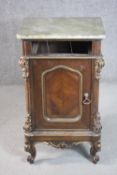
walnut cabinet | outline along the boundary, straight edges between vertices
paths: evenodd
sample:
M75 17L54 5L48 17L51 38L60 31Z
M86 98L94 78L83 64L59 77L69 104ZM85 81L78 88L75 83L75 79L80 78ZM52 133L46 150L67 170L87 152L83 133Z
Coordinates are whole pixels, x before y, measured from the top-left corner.
M99 93L99 81L101 74L101 70L104 65L104 60L101 51L101 41L105 36L101 18L55 18L45 19L31 18L29 19L25 19L20 31L17 35L17 38L21 39L22 43L22 55L19 60L20 65L22 70L22 74L25 80L27 113L25 116L24 130L25 140L25 150L30 153L27 160L31 163L33 163L36 154L35 143L40 142L47 142L53 146L63 148L69 146L76 145L82 142L89 142L91 145L90 156L91 154L91 160L95 163L99 160L99 156L95 154L101 149L101 131L100 114L98 109Z

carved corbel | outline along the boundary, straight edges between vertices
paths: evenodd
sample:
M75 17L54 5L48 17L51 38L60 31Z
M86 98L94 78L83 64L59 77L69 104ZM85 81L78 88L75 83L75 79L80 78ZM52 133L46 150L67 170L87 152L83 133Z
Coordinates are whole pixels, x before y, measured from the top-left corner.
M51 141L49 142L48 143L48 144L54 147L59 148L66 148L71 147L73 143L62 141Z
M99 112L94 116L93 121L93 130L96 134L100 134L101 132L102 126L101 125L101 121L100 123L101 117Z
M48 142L48 144L54 147L59 148L69 148L73 146L76 146L80 143L78 142L73 142L59 141L52 141Z
M29 113L25 118L25 122L23 128L25 132L31 132L32 131L32 127L31 116Z
M29 64L28 59L24 58L26 57L21 57L19 60L19 64L21 67L22 71L22 75L24 79L28 78L29 76Z
M102 58L100 58L96 60L95 65L95 76L98 81L101 77L101 69L104 67L105 63L104 59Z

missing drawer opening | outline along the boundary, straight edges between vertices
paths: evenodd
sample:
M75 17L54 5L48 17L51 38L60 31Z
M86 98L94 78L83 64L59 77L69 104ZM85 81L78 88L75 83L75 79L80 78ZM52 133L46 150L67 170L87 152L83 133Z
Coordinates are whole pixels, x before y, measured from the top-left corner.
M47 54L89 54L91 51L92 44L91 41L33 41L32 44L32 48L31 53L32 55Z

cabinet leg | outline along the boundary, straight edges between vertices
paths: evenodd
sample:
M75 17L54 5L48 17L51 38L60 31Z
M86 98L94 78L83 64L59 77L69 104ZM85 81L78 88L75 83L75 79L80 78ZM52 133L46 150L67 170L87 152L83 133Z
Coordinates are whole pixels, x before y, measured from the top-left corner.
M93 142L90 150L91 158L92 162L96 164L99 160L99 156L95 154L99 151L100 151L101 147L101 145L100 141L95 141L97 142Z
M36 154L36 150L34 144L30 139L31 138L25 138L25 151L30 153L30 155L28 155L27 160L28 162L32 164L34 161Z

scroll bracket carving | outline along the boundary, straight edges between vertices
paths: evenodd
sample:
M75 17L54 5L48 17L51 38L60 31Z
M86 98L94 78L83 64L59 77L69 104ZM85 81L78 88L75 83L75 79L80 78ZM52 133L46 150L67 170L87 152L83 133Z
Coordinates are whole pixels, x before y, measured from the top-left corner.
M32 126L31 115L29 113L25 118L25 122L23 128L25 132L31 132L32 130Z
M101 69L104 67L105 63L104 59L102 58L100 58L96 60L95 65L95 77L98 81L101 77Z
M19 62L19 64L22 70L22 75L24 79L28 78L29 76L29 60L28 59L24 57L20 57Z
M96 134L100 134L101 132L102 127L101 124L100 119L101 121L100 113L99 112L94 116L93 123L93 130Z

